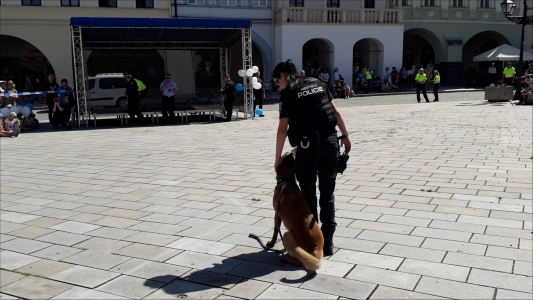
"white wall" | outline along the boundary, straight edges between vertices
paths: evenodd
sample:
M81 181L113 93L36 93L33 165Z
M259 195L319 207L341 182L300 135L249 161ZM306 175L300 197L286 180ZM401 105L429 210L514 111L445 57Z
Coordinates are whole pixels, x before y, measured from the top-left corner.
M176 82L178 86L178 90L177 97L187 97L195 94L195 80L193 66L191 59L192 59L191 50L166 50L166 63L167 73L170 73L172 75L172 79Z
M373 69L376 74L381 74L386 66L401 66L402 56L401 45L403 45L403 25L377 25L373 26L361 25L313 26L305 25L285 25L276 27L276 63L291 58L300 69L302 65L302 46L309 40L317 38L331 41L334 46L333 61L329 66L332 70L336 66L347 82L351 82L353 61L353 46L359 40L367 38L379 40L383 45L382 62Z

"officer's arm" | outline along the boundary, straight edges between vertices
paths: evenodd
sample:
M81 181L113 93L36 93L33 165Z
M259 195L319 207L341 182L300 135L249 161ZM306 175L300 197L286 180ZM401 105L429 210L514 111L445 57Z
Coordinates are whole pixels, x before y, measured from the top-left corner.
M289 119L290 118L284 117L280 119L277 132L276 143L276 161L275 166L276 172L278 166L281 162L281 154L283 150L283 147L285 143L285 140L287 136L287 130Z
M341 132L345 137L341 139L341 145L345 145L345 153L349 153L351 149L351 144L347 130L343 119L341 115L337 109L333 101L330 101L331 105L333 109L338 122L338 126Z

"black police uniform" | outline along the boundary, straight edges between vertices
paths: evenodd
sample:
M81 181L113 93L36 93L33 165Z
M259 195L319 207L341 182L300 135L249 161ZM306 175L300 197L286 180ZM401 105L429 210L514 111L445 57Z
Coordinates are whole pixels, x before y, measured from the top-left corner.
M48 93L46 96L47 106L49 110L48 112L48 116L50 124L54 124L54 114L53 110L54 106L54 98L55 98L57 94L55 93ZM50 83L52 82L47 81L45 86L48 91L51 92L57 92L59 87L58 83L54 81L54 82ZM58 125L60 124L56 124L54 125Z
M296 175L302 192L314 216L318 221L316 186L317 173L319 180L319 189L320 193L319 204L321 208L320 215L321 228L326 240L333 237L336 226L335 218L334 195L336 176L336 168L339 152L339 147L336 129L337 121L331 103L333 98L326 86L317 79L313 78L305 78L299 87L291 89L287 87L281 91L280 118L289 117L288 135L291 146L297 147L295 166Z
M143 117L142 113L139 107L139 101L138 88L137 84L133 78L127 83L126 88L126 94L128 97L128 113L133 124L136 115L139 119L142 124L144 118Z
M233 104L235 100L235 84L232 80L228 80L225 85L224 91L221 92L226 96L224 103L224 106L226 110L227 117L226 121L231 121L232 114L233 110Z

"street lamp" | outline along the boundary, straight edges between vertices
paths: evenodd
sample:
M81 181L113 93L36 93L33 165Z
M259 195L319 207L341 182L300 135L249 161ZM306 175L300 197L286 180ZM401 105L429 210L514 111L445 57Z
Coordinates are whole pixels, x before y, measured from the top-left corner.
M521 90L521 82L518 78L520 76L522 76L523 68L523 57L524 41L524 37L525 25L529 24L533 24L533 16L527 16L527 0L523 1L524 8L523 9L523 16L519 17L513 17L514 11L516 7L513 0L505 0L500 4L503 13L507 19L517 24L518 25L522 25L521 37L520 50L519 61L517 66L517 79L515 81L515 94L513 98L514 100L518 100L522 99Z

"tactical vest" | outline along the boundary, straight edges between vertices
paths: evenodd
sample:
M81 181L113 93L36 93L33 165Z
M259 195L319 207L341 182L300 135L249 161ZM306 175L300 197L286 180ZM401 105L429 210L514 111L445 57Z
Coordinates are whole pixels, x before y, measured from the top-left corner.
M333 108L329 100L329 94L325 85L317 79L313 78L306 78L299 86L291 90L291 101L296 101L296 115L294 119L290 120L289 129L289 140L291 144L300 142L304 136L307 136L318 132L321 138L325 138L334 132L337 123L337 119L334 113Z

